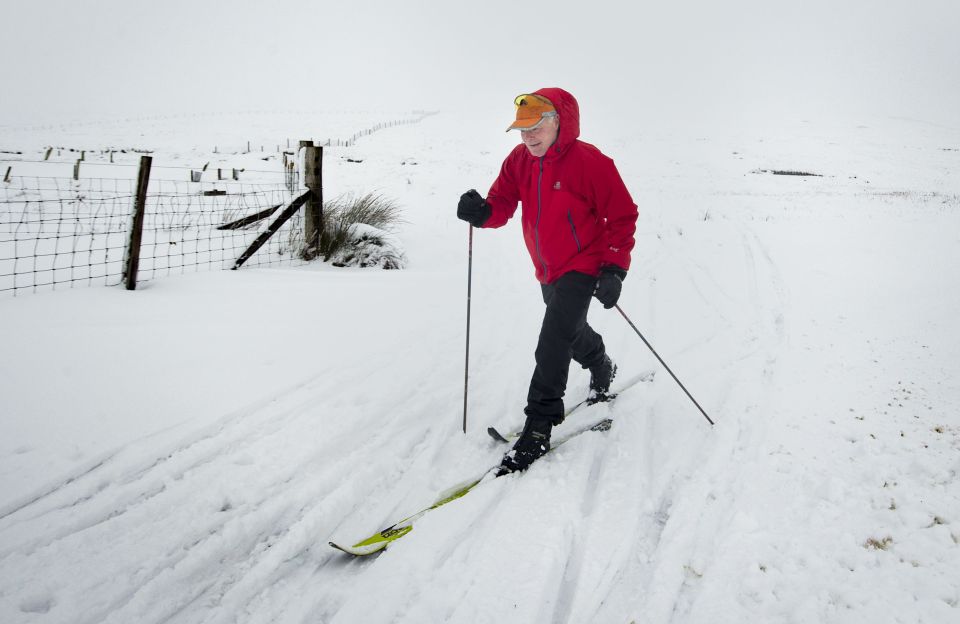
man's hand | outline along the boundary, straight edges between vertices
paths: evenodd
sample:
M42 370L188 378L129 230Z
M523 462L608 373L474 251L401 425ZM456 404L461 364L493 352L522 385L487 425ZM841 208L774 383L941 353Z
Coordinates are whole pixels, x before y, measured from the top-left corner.
M602 268L595 288L594 295L603 305L605 309L613 308L616 304L620 296L623 280L626 276L626 271L616 266L610 265Z
M476 190L472 189L462 195L458 204L457 215L460 219L468 222L475 227L482 227L490 216L492 211L491 207L481 195Z

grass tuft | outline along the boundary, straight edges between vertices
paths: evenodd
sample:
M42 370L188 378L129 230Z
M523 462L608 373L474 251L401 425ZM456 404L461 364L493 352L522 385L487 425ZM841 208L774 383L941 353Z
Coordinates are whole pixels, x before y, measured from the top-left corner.
M870 538L864 543L864 547L870 549L886 551L893 543L893 537L888 536L879 540L875 538Z
M393 200L377 193L369 193L358 198L348 193L323 204L323 227L315 256L322 256L324 261L331 261L338 266L381 266L385 268L403 268L403 254L385 241L386 235L394 230L402 222L400 206Z

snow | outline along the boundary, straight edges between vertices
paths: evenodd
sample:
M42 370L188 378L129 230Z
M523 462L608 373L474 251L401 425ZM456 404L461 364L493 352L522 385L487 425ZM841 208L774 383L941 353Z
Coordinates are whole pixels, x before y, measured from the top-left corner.
M666 373L590 413L615 417L611 431L581 435L521 474L494 480L420 519L412 532L379 555L354 559L327 546L328 539L352 543L431 504L441 492L494 466L504 450L486 435L486 426L518 427L543 303L515 221L500 231L475 231L468 433L461 428L468 232L453 210L460 192L487 188L516 137L502 133L502 116L465 118L452 110L361 138L354 147L326 150L325 193L378 191L402 204L405 221L395 235L408 254L405 270L339 269L327 265L204 272L153 279L134 292L99 286L0 298L0 622L219 622L954 622L960 605L960 337L955 318L960 305L960 129L883 116L693 128L637 118L617 129L591 131L587 109L583 136L614 158L641 211L634 260L619 303L717 423L712 429ZM118 143L148 129L141 142L156 145L155 165L203 162L243 116L227 115L202 121L210 139L176 129L177 119L109 124ZM595 305L590 317L626 377L659 366L620 315ZM301 113L257 113L258 132L279 144L305 122ZM330 112L334 137L407 115L401 111L351 119ZM5 127L0 139L37 155L54 139ZM69 127L78 146L103 147L92 127ZM575 401L586 392L587 372L573 368L568 396ZM807 171L823 177L777 176L762 170Z

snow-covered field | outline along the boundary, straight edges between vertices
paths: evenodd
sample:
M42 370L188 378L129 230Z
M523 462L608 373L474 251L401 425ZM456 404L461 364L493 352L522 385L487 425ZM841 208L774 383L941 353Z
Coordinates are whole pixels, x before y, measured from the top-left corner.
M654 120L626 119L617 128L593 130L585 108L583 136L614 158L640 209L636 253L620 304L717 423L712 429L664 371L611 404L590 409L616 418L610 432L584 434L520 474L498 479L422 518L413 532L376 557L352 558L328 547L328 539L352 543L430 504L439 493L497 463L502 452L484 433L489 424L508 430L519 425L543 303L516 224L475 233L469 427L461 434L468 227L454 217L457 197L471 186L485 192L516 136L503 134L503 115L480 118L448 112L362 138L354 147L328 150L323 182L327 193L379 191L403 204L406 220L398 233L410 261L406 271L338 269L323 265L189 274L150 281L139 289L87 288L0 298L0 621L13 623L190 622L596 622L600 623L885 622L960 622L960 290L960 130L907 119L877 118L673 129ZM656 360L618 314L595 306L590 315L625 377L657 368ZM63 131L73 143L107 147L97 136L107 126L118 145L140 127L132 123L24 130L3 128L0 149L41 149ZM139 148L155 140L159 158L203 161L223 137L189 135L154 119ZM261 116L254 143L310 138L302 115ZM586 393L587 373L571 371L570 399ZM774 175L774 169L816 173L819 177ZM370 114L371 123L403 117Z

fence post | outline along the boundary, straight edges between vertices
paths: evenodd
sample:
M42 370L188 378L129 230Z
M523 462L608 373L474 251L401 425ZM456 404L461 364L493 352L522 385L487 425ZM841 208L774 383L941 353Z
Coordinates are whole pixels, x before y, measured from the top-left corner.
M5 184L10 182L10 176L12 168L12 166L8 166L4 179Z
M323 147L314 145L312 141L305 146L304 159L305 185L311 192L305 207L305 245L303 255L305 259L311 260L317 256L319 244L323 226L322 220L323 204L322 169Z
M152 156L141 156L133 218L125 266L125 284L127 290L134 290L136 286L138 268L147 190L152 162Z

